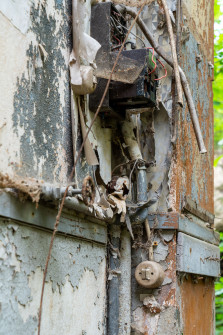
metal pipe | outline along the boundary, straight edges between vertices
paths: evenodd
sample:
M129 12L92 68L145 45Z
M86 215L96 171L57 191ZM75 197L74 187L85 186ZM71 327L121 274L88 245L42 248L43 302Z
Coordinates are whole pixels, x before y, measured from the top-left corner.
M178 103L182 108L183 104L183 98L181 85L180 78L178 62L177 57L175 41L173 31L172 25L169 12L169 9L167 5L166 0L161 0L165 14L166 18L167 25L169 36L171 48L172 53L173 65L175 76L176 85L177 89L178 97Z
M119 253L120 243L120 227L116 225L110 225L109 234L110 232L110 237L109 260L109 266L108 289L108 312L107 327L108 335L119 335L119 282L120 280L118 272L120 272L120 257Z
M130 335L131 331L131 238L129 232L124 228L121 233L121 237L120 260L120 269L121 273L120 275L119 296L119 331L118 335Z
M146 169L144 166L144 169L140 168L141 169L137 171L137 203L143 203L147 201L148 199L147 182L147 178ZM133 224L140 224L144 222L147 217L148 213L148 207L137 210L136 214L134 214L131 218L132 225Z
M100 207L100 210L95 210L93 207L85 205L84 203L75 197L74 196L74 195L81 194L83 190L79 189L74 189L71 185L68 190L67 196L65 199L64 206L78 212L94 217L94 218L108 222L112 222L114 218L112 211L107 210ZM42 186L42 190L41 194L43 199L47 201L51 200L52 201L57 201L63 197L66 187L56 187L50 184L47 184Z
M132 121L127 121L127 120L122 123L122 131L124 139L125 142L128 147L129 153L130 155L132 160L142 159L142 156L141 151L133 130L134 126ZM136 176L137 180L137 203L143 203L147 201L148 200L147 183L147 177L146 170L145 166L139 166L141 167L137 167L137 172ZM136 224L140 224L143 223L147 216L148 212L148 208L142 208L144 209L139 209L136 214L131 217L131 222Z
M145 221L145 227L147 235L147 238L149 242L150 243L152 244L149 246L149 260L152 261L154 260L153 249L151 238L151 232L149 224L148 217Z
M49 184L46 184L42 186L42 194L44 199L55 200L61 199L65 193L66 187L57 187L53 185ZM71 186L68 189L67 196L73 197L71 196L75 195L83 193L81 189L76 189Z

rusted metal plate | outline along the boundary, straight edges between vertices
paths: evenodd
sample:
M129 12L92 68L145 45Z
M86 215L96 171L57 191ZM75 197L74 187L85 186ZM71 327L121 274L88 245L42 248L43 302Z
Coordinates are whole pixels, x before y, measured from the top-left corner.
M177 271L195 274L208 276L215 277L220 277L220 251L218 247L182 233L178 233L177 244Z
M179 213L173 212L171 213L167 213L149 214L148 217L149 223L151 228L162 229L178 229Z
M213 306L214 298L214 280L211 278L199 278L196 284L190 276L187 280L185 278L180 285L181 303L181 310L183 325L182 334L196 335L200 334L213 335L214 333L214 310Z

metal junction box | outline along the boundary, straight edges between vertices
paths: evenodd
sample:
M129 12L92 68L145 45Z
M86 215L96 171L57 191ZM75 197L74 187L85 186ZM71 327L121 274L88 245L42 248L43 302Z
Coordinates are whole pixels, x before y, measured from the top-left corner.
M152 56L152 52L148 49L135 49L134 43L127 41L113 74L111 83L103 104L101 110L103 112L111 111L113 109L119 110L125 106L125 108L137 108L154 106L156 101L157 73L154 69L156 62L156 58ZM116 58L119 50L124 40L127 31L125 19L116 9L112 3L100 3L92 6L91 25L91 36L98 41L101 45L96 57L96 63L97 67L96 71L97 81L98 81L96 90L90 95L89 102L90 111L96 111L99 104ZM126 48L129 43L132 49L128 51Z

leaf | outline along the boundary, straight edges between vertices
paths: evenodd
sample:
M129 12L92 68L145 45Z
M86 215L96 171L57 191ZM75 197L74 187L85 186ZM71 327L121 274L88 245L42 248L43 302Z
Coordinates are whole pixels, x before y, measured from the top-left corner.
M216 291L215 294L215 296L219 296L219 295L223 294L223 288L221 288L221 289Z
M216 167L217 166L219 161L220 161L221 158L223 158L223 155L221 155L217 157L214 161L214 167Z

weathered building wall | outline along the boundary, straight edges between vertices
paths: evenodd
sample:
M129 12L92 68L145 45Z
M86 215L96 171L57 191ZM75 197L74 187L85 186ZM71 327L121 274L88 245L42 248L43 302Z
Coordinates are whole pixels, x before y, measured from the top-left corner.
M89 134L90 141L99 161L98 169L89 165L83 152L77 165L74 178L75 186L81 190L83 179L89 174L94 177L97 190L93 206L84 207L81 196L68 197L65 202L66 209L62 216L49 267L44 296L41 334L56 334L62 333L80 335L124 335L205 334L206 328L208 335L213 333L214 278L218 273L218 239L208 223L192 214L182 214L185 196L208 212L213 213L213 176L212 167L213 151L212 70L210 64L213 60L213 3L208 1L168 1L173 26L176 33L180 64L185 71L192 93L208 153L204 156L199 153L186 100L182 109L175 105L175 85L171 68L164 62L168 75L158 83L156 107L150 108L146 113L131 115L123 108L108 114L101 112ZM5 175L37 178L43 185L46 181L56 186L66 186L74 160L83 138L83 130L80 125L80 105L83 110L84 122L87 130L95 114L89 108L89 95L82 96L78 107L78 95L71 95L69 68L70 53L72 48L72 26L71 1L54 0L34 2L5 0L0 3L0 19L2 24L0 44L2 51L0 61L2 72L1 92L0 157L0 172ZM41 198L38 209L27 199L22 205L16 197L1 192L0 197L0 215L2 219L0 227L0 260L2 265L0 303L0 334L28 333L33 334L37 333L38 311L43 273L58 203ZM158 43L170 58L171 52L165 17L159 2L155 1L143 9L142 18ZM153 244L154 260L162 266L165 276L163 284L157 289L146 289L137 284L135 277L135 269L140 262L147 260L149 243ZM151 239L148 243L143 221L139 224L132 224L134 241L125 229L126 200L136 204L142 187L146 186L146 198L142 201L152 200L146 215L151 228ZM132 136L141 151L146 167L147 180L137 186L141 166L131 165L136 159L131 157L129 146L123 134L123 124L126 120L133 127ZM81 20L77 20L83 31L90 34L91 0L83 2L79 0ZM129 200L122 193L119 199L111 190L120 176L130 180L132 195ZM150 46L138 26L133 30L141 39L131 36L138 49ZM163 77L164 70L160 65L158 75ZM204 312L205 304L210 306ZM128 27L131 21L128 17Z
M12 174L16 173L20 175L39 178L51 182L55 181L65 183L73 161L72 150L70 103L69 70L68 65L71 48L71 3L67 1L41 1L37 3L30 1L2 1L0 6L1 24L1 51L1 97L2 101L1 114L1 171Z
M184 2L183 0L182 5L181 23L182 27L179 38L181 40L180 47L180 64L184 69L188 79L196 105L202 132L207 150L207 155L199 155L199 152L190 116L188 109L185 105L182 111L177 110L175 116L177 123L177 137L175 155L175 162L172 167L171 188L175 193L172 199L175 210L181 210L184 196L188 196L193 200L204 208L213 213L213 117L212 90L213 70L211 64L213 64L213 2L198 1Z
M182 311L184 323L184 334L190 334L194 335L199 334L214 334L213 325L215 321L214 302L215 297L213 293L214 289L214 283L212 279L202 277L198 278L188 277L183 283L179 283L180 288L180 292L182 304Z
M207 150L207 155L200 155L196 142L196 140L189 113L188 108L184 107L182 111L177 110L177 135L176 148L174 152L175 160L172 167L171 190L175 193L174 198L174 206L175 210L182 210L184 198L187 196L203 208L214 214L213 201L213 106L212 102L213 58L213 1L182 1L182 23L184 31L187 31L186 40L180 44L180 63L187 75L196 105L202 132ZM185 334L214 334L214 280L201 276L192 280L185 277L178 282L180 288L182 316ZM181 30L181 40L185 38Z
M105 286L106 266L105 247L62 235L58 235L55 243L46 281L45 293L43 309L42 334L60 334L62 329L65 334L103 334L105 327L105 314L104 316L106 290ZM32 227L27 227L12 221L1 220L1 247L0 251L1 273L1 303L0 334L36 334L41 288L45 261L47 256L51 231L47 232L41 231Z
M3 175L9 174L12 178L19 176L37 178L41 183L48 182L55 185L66 185L73 162L73 156L71 122L71 100L70 77L68 64L72 45L72 24L71 1L27 1L2 1L0 5L1 36L0 41L1 92L0 157L0 170ZM106 228L90 222L89 218L80 220L73 212L72 215L61 219L62 231L60 229L54 245L45 288L42 318L41 334L86 334L104 334L106 326L105 312L106 300ZM44 203L37 208L28 201L22 205L15 197L6 199L2 191L0 200L1 214L9 219L2 219L0 225L0 262L1 266L0 311L0 334L37 334L38 316L43 273L49 247L54 222L57 214L55 209L47 210ZM97 238L98 233L101 237Z
M54 245L47 275L42 316L41 334L60 334L62 329L67 334L104 334L106 327L105 309L106 300L106 227L90 222L88 217L77 218L73 212L68 212L63 214L58 234ZM1 270L0 277L1 281L0 298L0 334L37 334L38 315L43 273L56 213L55 209L48 209L41 204L37 210L34 204L27 203L21 210L20 201L2 193L0 197L1 213L5 218L1 218L0 229L0 260ZM4 214L2 208L6 209Z

